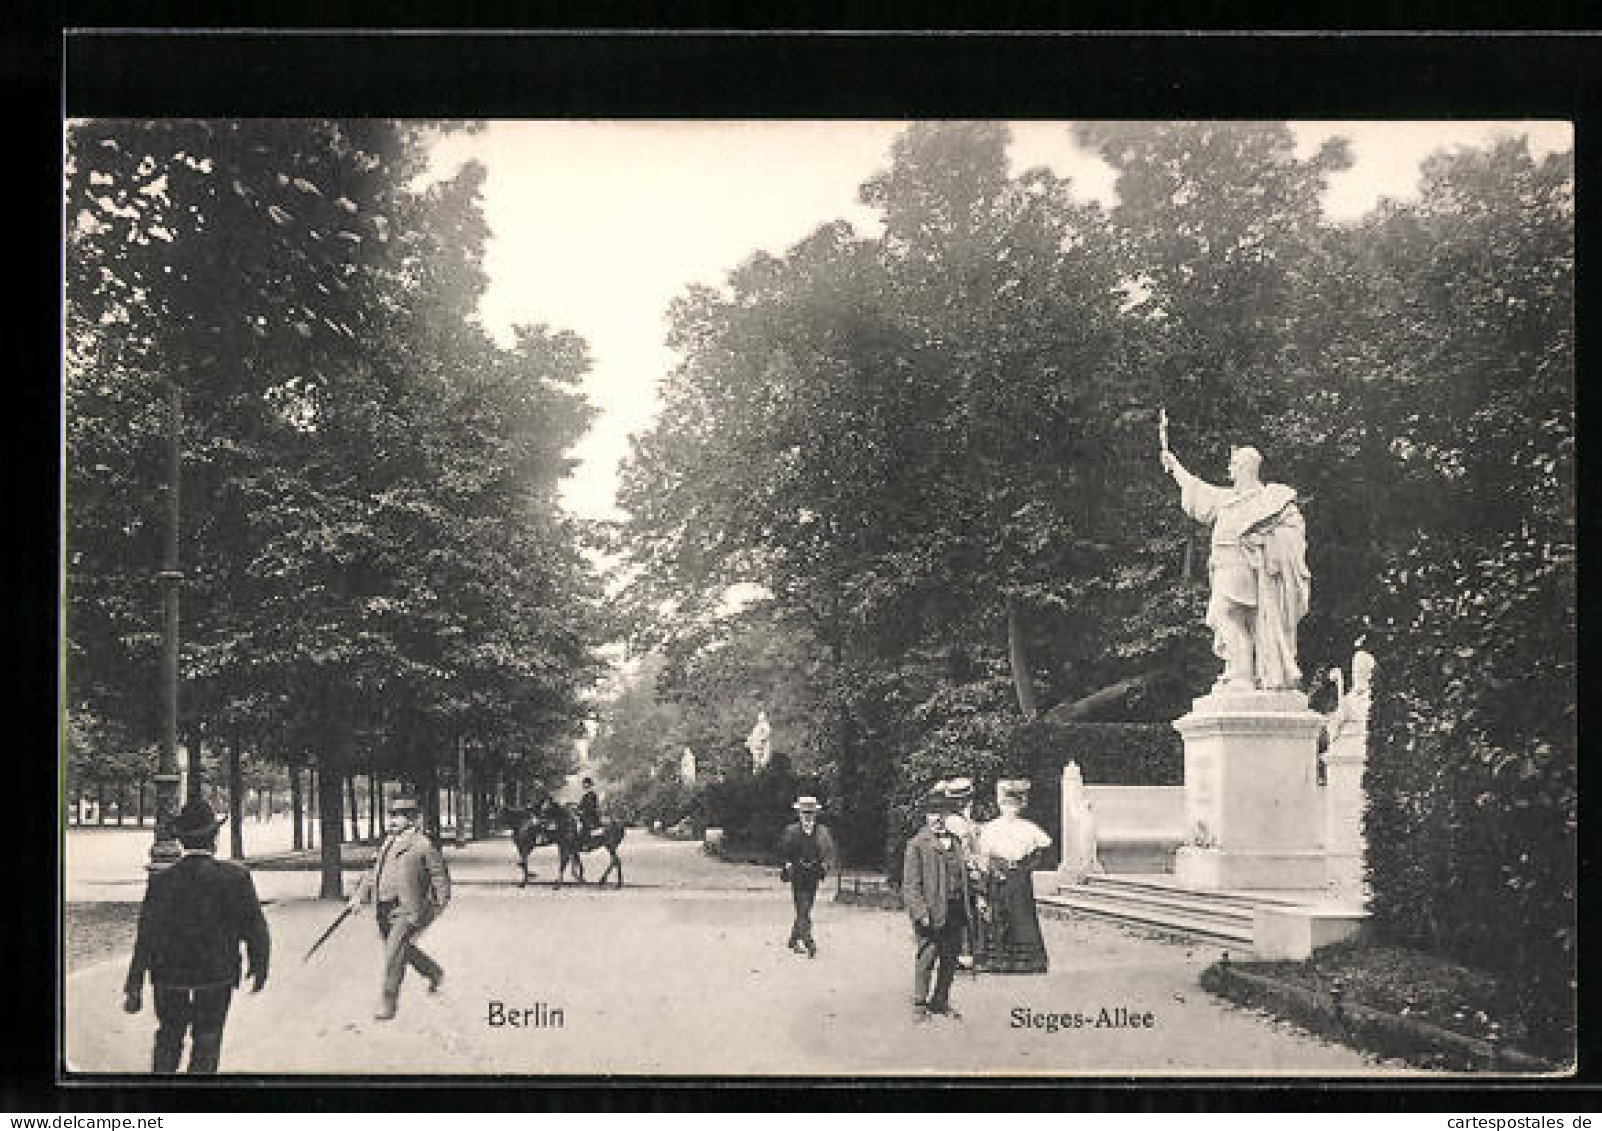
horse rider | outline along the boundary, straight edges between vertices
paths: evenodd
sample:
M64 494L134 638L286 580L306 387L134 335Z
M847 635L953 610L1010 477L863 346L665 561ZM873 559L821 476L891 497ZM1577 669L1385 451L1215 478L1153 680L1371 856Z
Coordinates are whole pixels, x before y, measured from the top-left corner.
M410 797L396 797L389 805L389 835L380 848L372 871L363 877L349 903L350 910L358 909L370 894L374 897L379 932L385 948L381 1003L374 1020L389 1021L396 1017L399 989L408 964L429 980L429 993L438 992L445 970L418 946L416 940L447 906L451 897L451 881L439 850L419 827L419 803Z
M583 793L577 805L577 814L581 839L587 839L589 833L601 825L600 801L594 787L593 779L587 776L582 779Z

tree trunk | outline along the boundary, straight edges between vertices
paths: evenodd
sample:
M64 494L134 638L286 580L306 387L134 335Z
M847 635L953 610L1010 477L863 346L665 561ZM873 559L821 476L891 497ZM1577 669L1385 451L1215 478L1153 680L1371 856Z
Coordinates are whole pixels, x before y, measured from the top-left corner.
M422 795L420 799L424 826L431 836L438 836L440 828L440 808L437 766L432 754L426 752L418 761L418 785Z
M136 823L141 827L145 824L145 801L146 783L141 779L137 784L137 800Z
M485 782L482 759L473 759L467 765L470 806L469 817L474 838L483 838L489 835L487 816L489 791Z
M119 781L117 788L116 799L116 803L118 808L117 819L117 825L120 827L124 825L126 788L125 784Z
M465 821L466 775L466 749L465 740L459 735L456 746L455 787L452 800L455 840L458 846L465 844L468 837L468 831Z
M348 773L345 777L345 788L349 811L350 834L348 839L352 842L361 842L360 815L356 787L356 775Z
M237 735L230 735L228 743L228 769L229 791L228 807L230 819L230 852L233 859L238 860L244 858L242 819L244 808L244 787L241 763L240 741Z
M319 898L339 901L344 898L341 859L341 848L344 826L345 794L339 752L326 748L319 758L316 773L316 790L321 842L321 885ZM341 749L348 744L347 736L339 736Z
M203 751L199 728L195 727L190 731L186 748L186 762L188 778L188 785L184 800L191 800L204 797Z
M1101 711L1116 705L1130 692L1145 686L1164 674L1167 669L1155 669L1113 683L1079 699L1057 704L1045 716L1052 722L1086 721Z
M106 823L105 789L103 781L97 781L96 786L96 796L97 824L103 827Z
M1015 596L1007 596L1006 607L1009 653L1013 680L1020 712L1025 719L1033 719L1037 712L1027 645L1020 606Z
M320 837L318 825L320 802L320 786L322 775L319 767L315 762L307 766L307 784L304 801L306 806L305 822L308 849L315 849L324 838Z
M368 830L369 838L376 841L379 837L378 829L380 825L383 785L377 774L375 769L370 769L368 775Z
M304 836L301 779L299 767L291 765L289 769L290 795L290 805L292 821L292 848L297 851L303 850L305 846Z

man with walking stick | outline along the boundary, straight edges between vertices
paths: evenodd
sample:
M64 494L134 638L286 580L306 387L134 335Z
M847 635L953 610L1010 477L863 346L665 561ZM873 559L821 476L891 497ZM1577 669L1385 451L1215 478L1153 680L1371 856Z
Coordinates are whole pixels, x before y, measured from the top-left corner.
M415 798L397 797L389 804L389 834L380 848L372 871L362 878L347 906L347 912L357 910L370 895L374 900L379 931L384 945L384 963L380 1007L373 1017L387 1022L396 1016L400 986L408 964L428 980L430 993L437 991L444 977L444 969L417 945L417 939L448 905L451 895L450 879L439 850L418 827L419 806Z

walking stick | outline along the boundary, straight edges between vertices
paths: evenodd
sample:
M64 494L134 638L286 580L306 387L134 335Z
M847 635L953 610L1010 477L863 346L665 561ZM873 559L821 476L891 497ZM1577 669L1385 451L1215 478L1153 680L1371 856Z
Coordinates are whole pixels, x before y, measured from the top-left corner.
M303 962L308 962L315 953L355 911L355 907L347 905L333 922L317 939L312 945L303 958Z

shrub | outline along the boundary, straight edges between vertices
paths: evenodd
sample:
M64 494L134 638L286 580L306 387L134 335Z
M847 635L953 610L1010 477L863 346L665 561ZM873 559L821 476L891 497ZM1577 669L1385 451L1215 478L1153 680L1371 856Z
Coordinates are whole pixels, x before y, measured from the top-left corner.
M1168 723L1053 723L1042 720L1025 721L1004 704L990 709L968 711L938 728L927 743L904 758L891 796L890 816L886 832L888 875L896 879L905 842L922 825L921 800L935 781L957 775L972 777L976 787L975 819L985 820L995 816L994 787L998 778L1026 777L1033 784L1027 816L1051 833L1054 843L1041 865L1053 868L1060 855L1061 770L1069 760L1078 761L1088 784L1177 785L1183 782L1183 751L1180 737Z
M705 827L723 827L726 844L732 851L772 850L784 827L794 819L793 803L799 792L805 792L813 787L803 787L783 755L777 755L761 772L737 771L711 783L704 792L703 809Z
M1432 565L1391 580L1401 611L1375 650L1380 659L1366 786L1369 799L1366 823L1374 927L1383 940L1430 949L1519 979L1551 1031L1532 1035L1545 1049L1573 1038L1575 984L1576 764L1573 562L1537 548L1511 544L1468 563L1425 547Z

